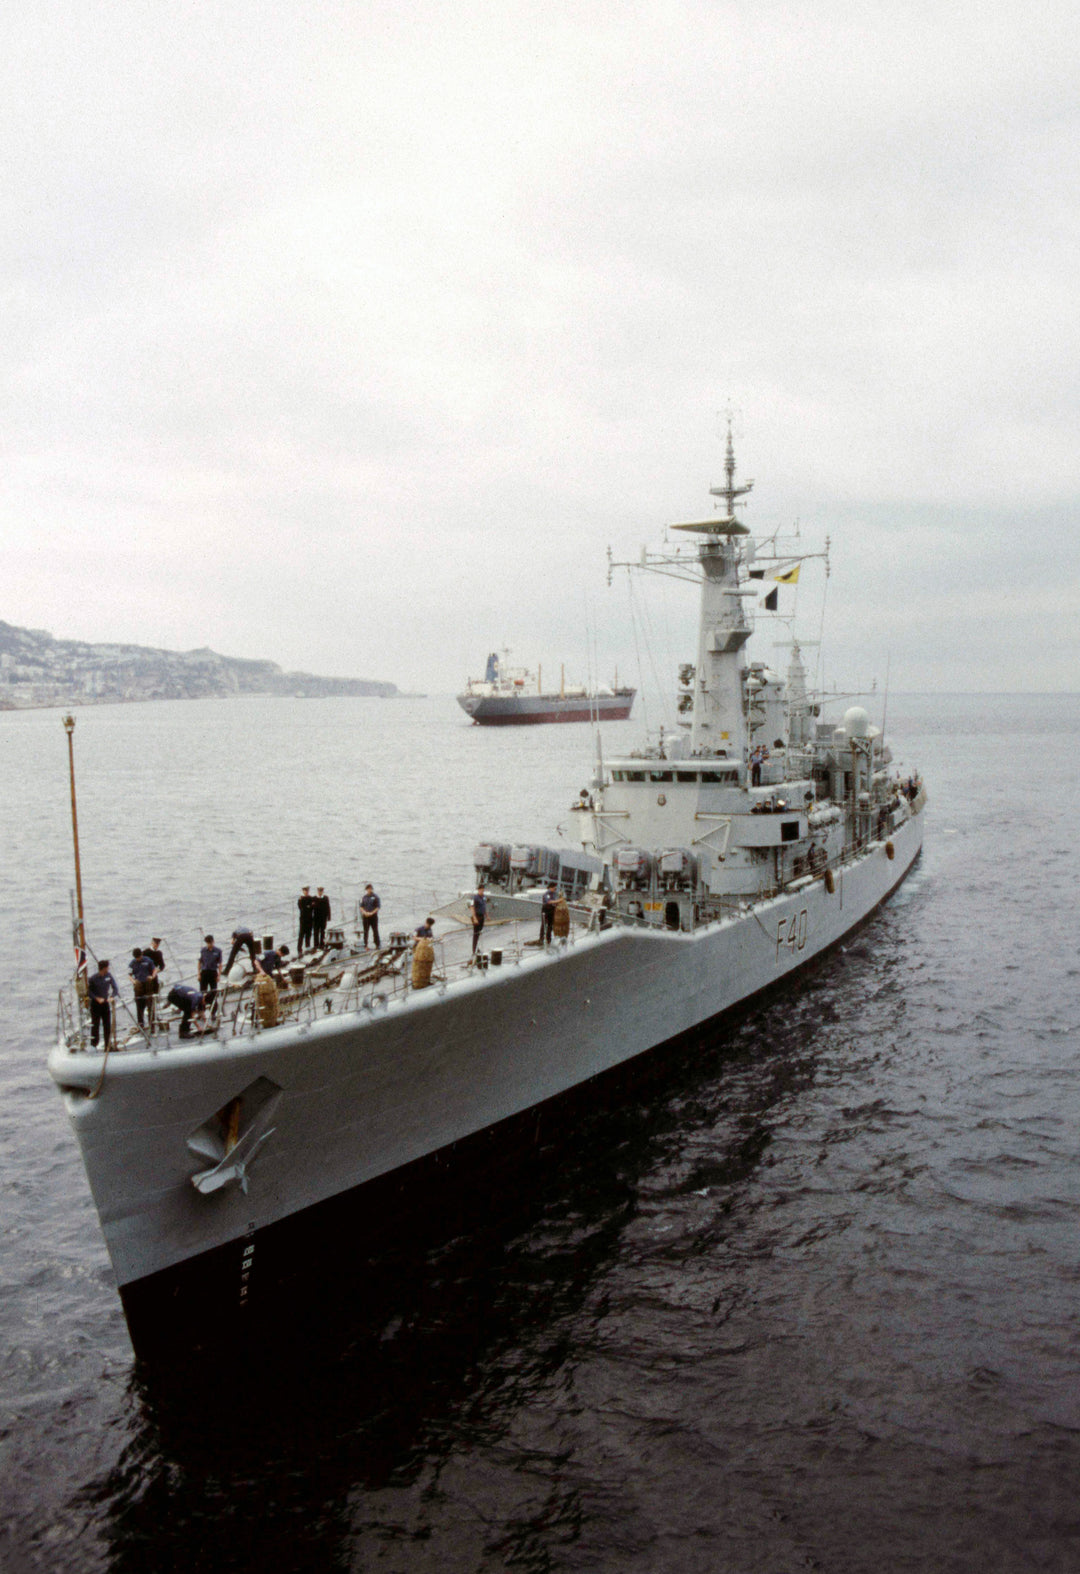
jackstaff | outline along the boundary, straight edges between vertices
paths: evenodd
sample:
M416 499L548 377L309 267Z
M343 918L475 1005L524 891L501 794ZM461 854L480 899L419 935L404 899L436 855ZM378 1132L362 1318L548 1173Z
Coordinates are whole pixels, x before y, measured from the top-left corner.
M67 736L69 759L70 786L77 906L77 975L82 977L85 969L86 944L77 815L73 743L75 720L73 715L68 714L61 719Z

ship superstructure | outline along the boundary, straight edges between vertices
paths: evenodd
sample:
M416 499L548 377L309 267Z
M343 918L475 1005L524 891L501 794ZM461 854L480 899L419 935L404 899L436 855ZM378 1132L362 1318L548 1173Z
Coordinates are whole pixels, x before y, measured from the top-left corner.
M76 1131L137 1349L147 1355L250 1326L297 1241L330 1204L350 1201L349 1249L443 1197L456 1178L509 1148L526 1167L543 1133L557 1133L568 1106L645 1052L658 1052L784 980L858 927L906 876L921 849L925 792L918 778L898 779L886 743L862 706L850 704L839 723L824 720L797 644L791 644L786 677L751 656L752 604L768 583L792 582L808 555L778 538L756 545L736 514L751 486L737 484L729 431L721 513L675 527L676 539L638 564L700 584L696 660L680 669L679 728L629 753L603 760L570 809L573 848L485 840L472 853L476 876L489 890L484 943L472 954L468 903L460 897L443 908L434 964L418 976L405 933L373 957L342 929L289 983L267 1021L246 968L237 962L211 1037L177 1044L167 1019L107 1057L89 1048L81 1005L70 1004L49 1063ZM539 896L552 885L563 901L551 944L539 943Z
M802 564L828 553L812 553L778 536L756 543L736 513L754 483L736 484L733 444L728 430L724 485L710 489L725 505L716 516L669 527L697 540L690 550L679 540L619 567L658 572L700 584L697 661L679 668L679 729L629 754L602 760L592 786L570 809L575 838L602 866L608 914L690 934L720 915L818 883L834 887L843 868L880 840L888 863L896 860L895 832L913 822L924 796L891 774L891 752L863 706L849 706L839 724L821 719L822 704L809 694L801 645L792 638L786 676L751 658L747 647L753 628L748 606L753 600L775 608L775 582L796 580ZM482 867L502 883L514 884L509 847L496 856L489 845ZM553 850L533 849L538 878L555 863Z

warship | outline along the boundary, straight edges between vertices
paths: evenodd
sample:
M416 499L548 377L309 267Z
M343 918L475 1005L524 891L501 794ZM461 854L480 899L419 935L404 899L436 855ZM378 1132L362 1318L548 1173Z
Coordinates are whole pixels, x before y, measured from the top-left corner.
M542 1138L556 1140L582 1099L597 1107L632 1074L693 1040L705 1026L784 984L862 925L908 874L921 851L926 790L916 774L900 778L883 734L858 703L830 722L795 643L785 675L750 655L753 627L811 556L778 536L756 541L738 515L753 482L737 483L730 430L722 484L709 517L670 526L662 546L631 566L693 580L699 589L695 660L679 668L679 728L605 761L597 728L596 768L563 817L573 828L559 847L486 841L471 851L476 887L486 887L487 923L474 946L475 897L458 896L442 910L438 940L397 931L375 952L343 928L329 928L319 949L288 969L271 991L244 957L229 969L201 1036L159 997L159 1009L96 1049L90 1041L84 970L61 998L56 1043L47 1060L80 1148L137 1355L168 1360L211 1339L251 1340L296 1252L323 1238L334 1257L355 1259L390 1230L399 1241L459 1183L509 1159L528 1174ZM76 948L86 957L80 901ZM541 928L541 892L555 909Z
M617 674L613 685L567 685L563 671L558 691L544 693L540 671L535 675L523 668L510 668L503 664L497 651L488 655L484 679L469 679L463 692L457 696L458 703L477 725L526 725L551 723L626 720L630 715L636 690L618 686Z

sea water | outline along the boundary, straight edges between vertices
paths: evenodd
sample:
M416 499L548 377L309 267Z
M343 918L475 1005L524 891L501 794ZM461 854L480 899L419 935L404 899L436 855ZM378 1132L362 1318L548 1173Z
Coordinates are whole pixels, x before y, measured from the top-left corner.
M74 1139L44 1065L71 959L71 835L67 747L58 710L0 714L0 1124L3 1238L0 1361L0 1565L6 1570L110 1570L691 1571L1071 1570L1080 1565L1080 1003L1076 908L1080 696L893 696L886 725L901 767L922 769L930 793L924 854L904 887L867 927L797 984L677 1058L652 1085L593 1117L514 1209L477 1217L460 1237L402 1257L379 1328L352 1323L349 1293L364 1265L344 1262L340 1298L322 1285L314 1335L261 1364L175 1387L136 1368ZM471 882L470 849L481 838L557 842L557 825L595 768L588 727L471 728L450 697L408 700L252 700L101 707L77 710L78 803L88 940L123 979L131 947L163 935L171 980L193 971L203 932L225 937L239 921L292 940L300 885L325 885L337 920L349 920L366 880L382 894L384 927L406 926ZM635 722L604 729L608 754L638 741Z

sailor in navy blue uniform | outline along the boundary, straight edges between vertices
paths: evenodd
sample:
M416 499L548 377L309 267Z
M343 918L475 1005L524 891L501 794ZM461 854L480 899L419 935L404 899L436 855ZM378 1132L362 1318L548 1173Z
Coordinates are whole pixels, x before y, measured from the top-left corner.
M204 936L204 944L200 952L199 965L199 988L204 993L207 1008L212 1010L217 993L222 966L222 950L216 946L212 933Z
M161 949L162 941L161 937L154 937L150 946L143 948L143 954L151 959L156 971L150 982L149 992L152 998L160 992L161 978L165 970L165 959ZM151 1022L154 1017L154 1003L151 999Z
M542 946L549 944L553 937L553 925L555 908L557 897L555 882L551 881L542 897L541 904L540 931L539 939Z
M140 948L136 947L132 953L132 959L129 965L129 972L132 977L138 1024L140 1028L144 1026L144 1020L148 1005L150 1009L150 1022L153 1027L154 1017L152 984L156 976L156 969L152 958Z
M363 946L366 951L368 944L369 930L373 933L374 947L378 949L380 944L378 916L381 905L381 900L373 890L373 886L369 883L365 888L365 892L360 902L360 906L363 929Z
M320 885L313 901L313 946L318 949L325 945L325 931L331 916L331 906L329 898Z
M298 947L297 952L298 956L302 956L305 943L311 948L314 923L314 912L315 898L311 896L309 886L304 886L297 902L299 917Z
M96 1048L99 1040L99 1030L103 1032L103 1047L108 1050L112 1031L111 999L119 997L119 991L108 960L101 960L98 965L98 971L89 977L87 986L91 1015L91 1046Z
M182 1019L178 1035L181 1039L191 1037L191 1017L195 1015L201 1029L205 1024L205 1002L204 995L192 985L177 984L167 993L167 1002L181 1011Z
M232 944L228 960L223 971L228 974L241 950L246 948L254 966L256 958L256 947L253 931L246 927L239 927L232 932Z
M469 907L472 925L472 954L475 955L486 918L486 902L485 889L482 883L478 886L476 894L469 899Z
M278 951L272 948L264 952L262 956L257 959L255 965L257 973L261 973L274 979L278 982L283 982L281 974L283 959L289 955L289 949L287 945L282 945Z

